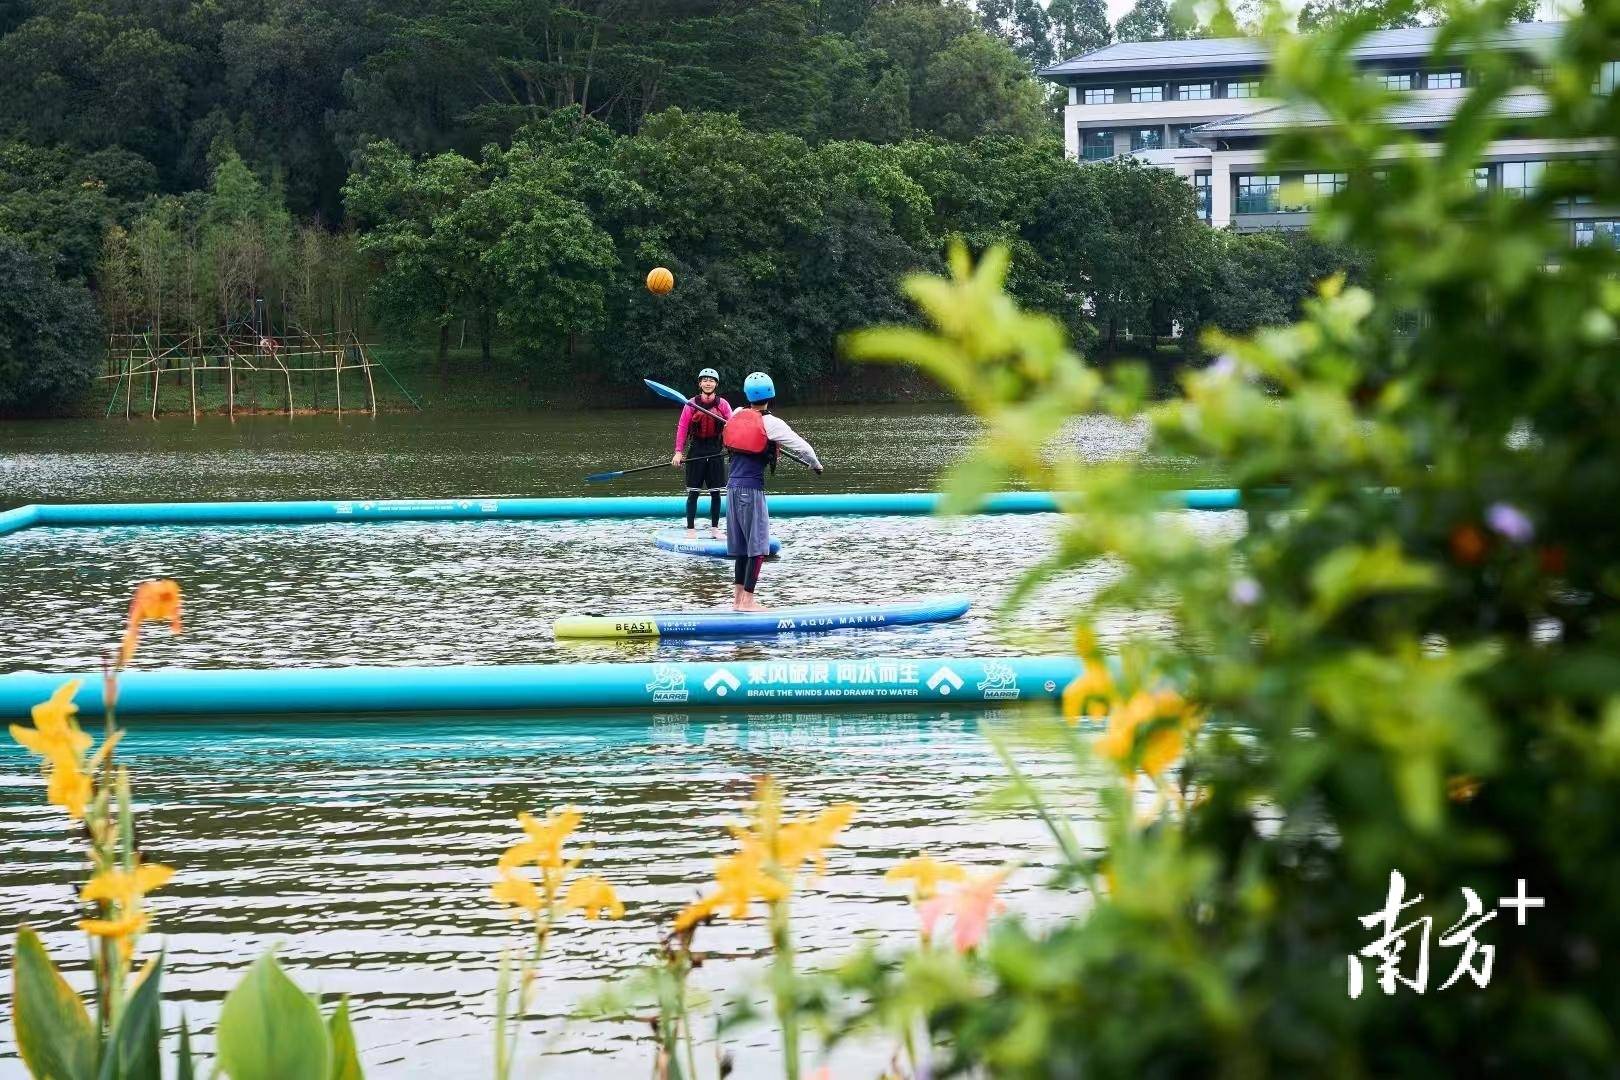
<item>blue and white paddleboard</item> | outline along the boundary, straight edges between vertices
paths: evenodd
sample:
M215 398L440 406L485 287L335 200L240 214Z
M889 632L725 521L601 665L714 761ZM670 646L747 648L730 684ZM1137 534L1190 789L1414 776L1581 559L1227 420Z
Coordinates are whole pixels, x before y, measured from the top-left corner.
M739 612L728 610L691 612L569 616L556 620L553 627L556 638L657 639L694 638L721 638L782 633L814 633L923 624L958 619L970 609L970 598L963 596L944 596L902 600L886 604L837 604L781 608L762 612Z
M716 539L710 536L687 537L682 530L665 530L654 535L654 543L658 548L683 554L716 558L727 558L727 542L723 539ZM773 556L778 554L782 546L780 540L772 536L769 543L769 554Z

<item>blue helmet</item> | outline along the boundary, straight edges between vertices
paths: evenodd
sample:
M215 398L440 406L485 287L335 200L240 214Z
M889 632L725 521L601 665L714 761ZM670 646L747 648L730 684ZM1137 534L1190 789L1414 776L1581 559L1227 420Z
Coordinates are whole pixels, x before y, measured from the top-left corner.
M720 377L717 371L711 367L706 367L699 372L697 378L700 380L704 378L712 378L718 382Z
M755 403L772 400L775 396L775 389L773 380L769 375L762 372L755 372L748 375L744 381L743 387L746 398L751 403Z

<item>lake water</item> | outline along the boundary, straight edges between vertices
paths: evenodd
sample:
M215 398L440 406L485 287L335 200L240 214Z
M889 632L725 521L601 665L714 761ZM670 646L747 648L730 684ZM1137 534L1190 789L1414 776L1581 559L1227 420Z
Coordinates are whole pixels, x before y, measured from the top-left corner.
M981 807L1002 773L977 726L1012 724L1010 713L927 712L235 718L136 721L119 753L133 771L147 856L180 869L155 906L169 955L170 1026L184 1013L206 1036L220 996L246 964L272 944L308 988L351 995L363 1057L374 1076L488 1076L493 985L500 951L520 941L487 897L495 857L517 837L514 813L574 802L587 810L588 866L616 883L629 908L623 922L569 930L558 941L525 1042L522 1075L602 1077L651 1071L645 1025L567 1021L594 982L646 959L671 915L702 886L757 775L775 773L800 808L853 799L862 809L824 879L797 902L799 931L815 962L844 954L868 931L902 942L914 926L907 904L880 876L892 862L922 850L982 866L1021 861L1006 893L1010 907L1040 918L1085 901L1034 890L1051 856L1031 816ZM186 634L149 633L139 663L151 666L284 666L790 656L1004 654L1062 647L1067 606L1101 579L1095 569L1057 581L1008 624L992 616L1014 579L1050 548L1055 517L781 519L784 557L766 567L760 594L770 604L967 591L976 599L970 618L938 627L735 643L558 647L549 620L566 611L712 606L729 594L729 566L655 551L648 522L409 523L367 526L33 530L0 538L0 669L86 670L116 637L131 586L148 576L175 576L186 587ZM485 418L402 415L367 417L0 425L0 507L40 501L429 497L671 492L679 487L672 471L587 487L584 473L659 460L670 452L671 413L647 412ZM776 491L926 490L970 442L972 422L937 410L807 409L787 413L829 464L821 481L784 466ZM42 783L25 754L8 742L0 750L0 925L34 924L80 984L85 975L71 900L81 873L64 819L41 805ZM739 985L765 942L758 921L710 929L706 947L741 957L701 969L711 987ZM1143 427L1098 419L1075 425L1073 444L1095 461L1141 453ZM736 1038L740 1077L768 1073L771 1039L761 1034ZM0 1005L0 1076L18 1075L6 997ZM1231 513L1190 517L1211 531L1239 527ZM1066 798L1083 823L1090 805L1083 789ZM1055 783L1058 766L1037 756L1029 767ZM873 1075L878 1063L857 1057L845 1075ZM1184 465L1154 462L1173 484Z

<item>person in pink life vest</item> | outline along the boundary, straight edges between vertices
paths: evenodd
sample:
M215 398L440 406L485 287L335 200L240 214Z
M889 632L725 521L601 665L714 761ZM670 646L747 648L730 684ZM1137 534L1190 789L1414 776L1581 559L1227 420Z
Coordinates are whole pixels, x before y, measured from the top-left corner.
M798 457L819 476L824 467L810 444L769 411L775 395L774 382L766 373L756 372L747 376L743 386L748 405L734 414L724 427L723 442L732 459L727 487L727 552L734 562L734 609L740 611L765 611L755 598L759 575L770 545L770 521L765 495L765 475L768 467L773 471L779 446Z
M686 536L695 537L696 508L701 495L709 494L710 528L715 539L725 538L719 527L720 497L728 482L721 432L724 423L693 406L699 406L724 418L731 418L732 409L728 402L717 394L719 375L714 368L704 368L698 375L698 394L688 400L679 417L675 437L675 452L670 463L676 467L685 466L686 494Z

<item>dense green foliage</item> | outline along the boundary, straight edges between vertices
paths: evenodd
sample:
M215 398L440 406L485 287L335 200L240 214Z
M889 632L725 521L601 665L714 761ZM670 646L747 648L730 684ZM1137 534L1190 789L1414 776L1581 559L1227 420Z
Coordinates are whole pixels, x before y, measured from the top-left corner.
M100 362L99 324L91 297L83 286L62 282L51 273L46 263L16 240L0 234L0 414L49 412L70 405L81 395Z
M838 0L657 0L643 4L364 0L146 4L21 0L0 15L0 226L70 286L89 286L109 334L134 335L156 352L183 335L235 324L278 334L352 329L394 340L435 342L441 384L455 378L451 339L478 341L486 365L498 346L539 387L649 375L685 380L694 366L772 367L793 386L840 374L835 341L850 328L905 316L896 283L904 273L938 268L947 236L1014 249L1018 299L1060 317L1078 340L1149 346L1174 329L1289 315L1310 286L1289 258L1243 246L1240 258L1196 222L1183 184L1147 170L1086 171L1061 160L1054 119L1062 93L1032 77L1034 67L1105 44L1112 36L1101 0ZM676 292L656 299L638 284L656 263L676 271ZM1229 276L1264 291L1225 312Z
M1017 787L1051 825L1074 915L1007 923L978 954L868 955L842 973L874 1005L861 1021L925 1018L940 1053L933 1075L1059 1076L1220 1075L1612 1075L1620 1052L1620 989L1606 959L1620 949L1620 582L1616 577L1620 462L1620 255L1611 241L1575 247L1553 212L1573 191L1620 204L1620 95L1596 93L1598 67L1620 54L1620 4L1590 3L1564 36L1547 82L1551 111L1534 133L1604 147L1588 164L1570 164L1524 200L1477 190L1470 174L1479 147L1501 131L1492 106L1520 77L1487 50L1472 58L1482 76L1434 155L1377 121L1378 92L1360 78L1352 58L1364 24L1278 42L1277 92L1323 109L1332 125L1297 130L1274 153L1348 173L1347 194L1323 210L1320 228L1369 252L1373 292L1332 282L1295 325L1212 341L1224 359L1187 377L1178 398L1152 408L1152 454L1207 462L1243 491L1247 527L1230 535L1169 520L1135 465L1108 468L1043 457L1041 448L1075 412L1142 409L1141 379L1086 368L1049 318L1020 312L1000 292L998 257L909 287L938 330L894 329L860 338L861 354L922 362L986 418L989 436L955 478L958 496L999 487L1010 474L1084 495L1044 573L1105 559L1115 574L1079 611L1088 675L1067 697L1069 713L1106 720L1099 738L1055 720L1033 721L1025 734L1102 784L1103 835L1070 830L1062 794ZM1450 30L1464 43L1488 39L1508 13L1506 5L1455 14ZM1522 888L1542 909L1498 907Z

